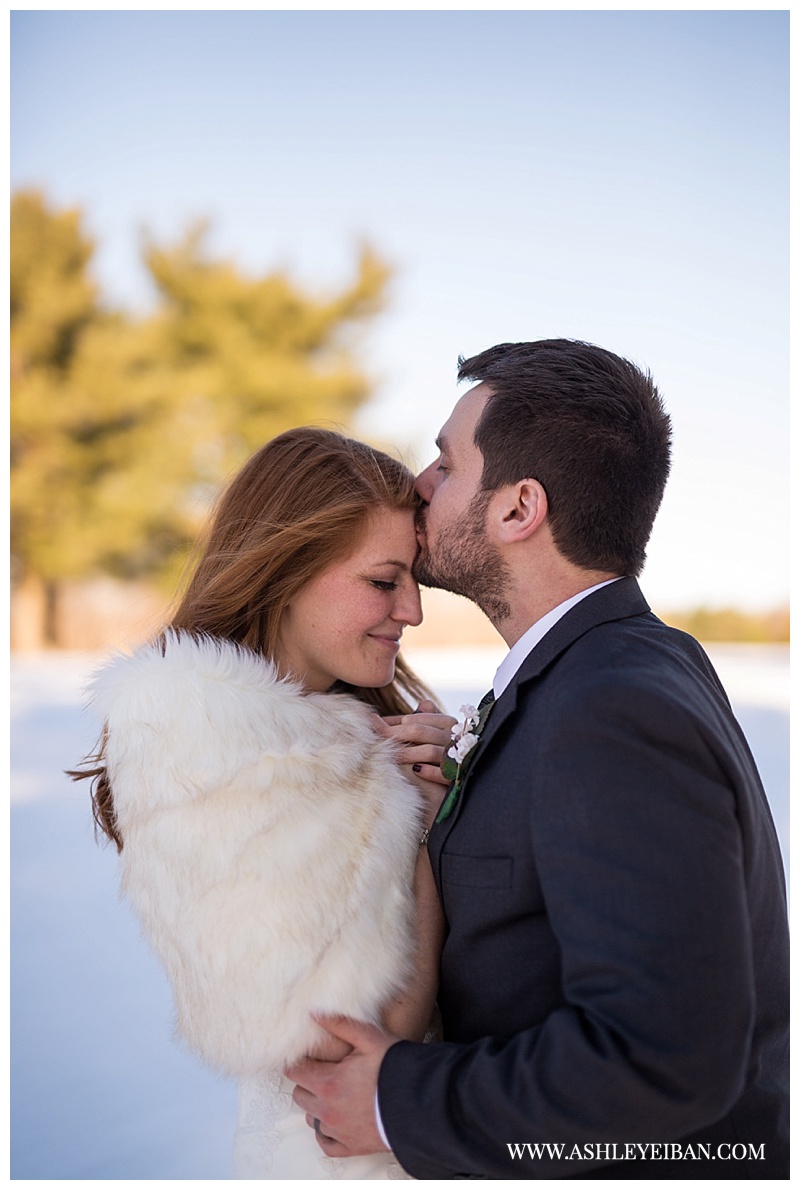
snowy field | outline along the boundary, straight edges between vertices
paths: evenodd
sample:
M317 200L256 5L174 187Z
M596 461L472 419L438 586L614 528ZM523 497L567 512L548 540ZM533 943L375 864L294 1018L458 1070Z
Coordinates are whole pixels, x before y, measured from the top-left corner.
M75 654L19 657L12 662L11 949L12 1042L11 1177L17 1179L224 1179L230 1177L230 1149L235 1116L235 1088L213 1076L171 1040L171 998L160 971L141 940L127 908L118 901L115 853L94 844L85 783L73 786L62 774L96 743L97 725L81 707L81 686L97 659ZM728 645L711 652L756 757L769 796L786 858L788 850L789 764L789 681L788 648ZM475 702L490 685L497 659L489 650L420 653L408 657L453 712L465 701Z

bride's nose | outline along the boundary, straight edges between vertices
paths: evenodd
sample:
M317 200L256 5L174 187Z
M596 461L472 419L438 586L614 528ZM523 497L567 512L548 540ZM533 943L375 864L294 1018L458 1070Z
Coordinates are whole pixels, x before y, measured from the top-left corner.
M423 616L419 589L415 583L411 582L399 593L392 612L392 618L397 621L412 626L417 626L422 622Z

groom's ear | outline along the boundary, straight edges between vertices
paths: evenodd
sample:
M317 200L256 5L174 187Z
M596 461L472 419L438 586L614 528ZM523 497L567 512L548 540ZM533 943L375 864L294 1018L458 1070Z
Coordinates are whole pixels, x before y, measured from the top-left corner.
M498 502L498 533L501 542L508 545L526 540L539 528L546 518L548 508L547 495L541 483L534 479L528 478L506 488Z

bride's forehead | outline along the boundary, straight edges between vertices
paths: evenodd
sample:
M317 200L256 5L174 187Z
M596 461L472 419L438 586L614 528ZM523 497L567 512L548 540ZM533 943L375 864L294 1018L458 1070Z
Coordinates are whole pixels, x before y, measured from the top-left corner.
M414 514L411 510L379 509L370 515L364 533L359 542L355 552L359 554L402 559L407 565L415 556L417 547Z

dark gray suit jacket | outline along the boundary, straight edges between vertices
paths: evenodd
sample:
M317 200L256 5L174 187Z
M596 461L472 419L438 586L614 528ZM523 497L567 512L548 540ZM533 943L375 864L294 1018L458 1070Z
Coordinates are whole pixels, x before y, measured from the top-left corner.
M454 812L430 836L430 854L448 925L441 965L440 1003L446 1040L441 1044L398 1043L388 1051L380 1073L379 1100L386 1133L400 1162L414 1177L787 1178L788 1172L787 1067L788 937L783 870L776 834L754 761L716 675L698 643L652 616L635 580L625 578L586 597L546 634L492 710ZM562 1157L533 1148L512 1159L508 1145L563 1144ZM663 1142L679 1142L690 1159L677 1161ZM637 1142L662 1146L644 1151L624 1148Z

